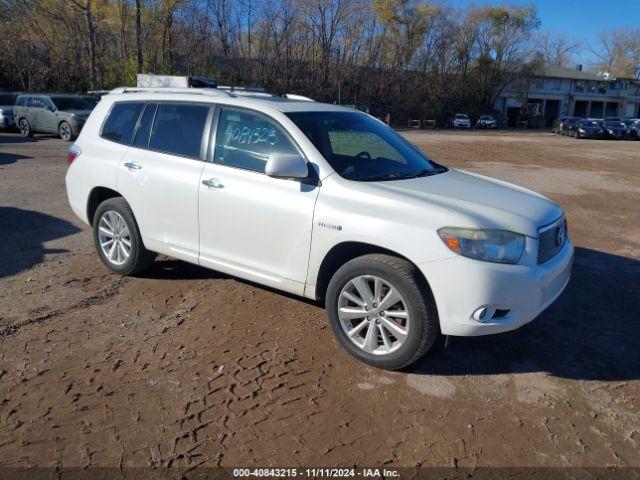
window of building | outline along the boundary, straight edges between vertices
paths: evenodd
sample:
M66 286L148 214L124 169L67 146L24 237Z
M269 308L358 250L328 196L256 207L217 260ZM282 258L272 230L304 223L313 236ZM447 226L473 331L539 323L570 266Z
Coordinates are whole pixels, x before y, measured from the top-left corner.
M545 88L544 87L544 78L539 77L537 78L536 79L536 88L541 89Z
M553 84L553 88L556 89L560 89L561 87L561 79L554 79Z

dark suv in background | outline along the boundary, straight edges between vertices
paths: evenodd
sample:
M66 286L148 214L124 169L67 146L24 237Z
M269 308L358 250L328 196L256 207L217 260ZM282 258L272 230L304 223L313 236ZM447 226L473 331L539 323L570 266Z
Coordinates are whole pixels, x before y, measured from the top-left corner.
M15 101L17 96L15 93L7 92L0 92L0 131L4 131L14 129L16 125L15 122L13 110Z
M597 119L582 119L573 125L569 133L569 136L579 139L586 138L592 138L599 139L603 138L604 133L603 129L602 122Z
M57 133L63 140L70 141L76 138L94 106L81 96L65 94L22 94L17 97L14 113L16 123L23 136L31 136L35 133Z
M603 126L605 138L616 139L627 139L629 136L629 130L627 126L621 119L613 118L608 118L603 122Z

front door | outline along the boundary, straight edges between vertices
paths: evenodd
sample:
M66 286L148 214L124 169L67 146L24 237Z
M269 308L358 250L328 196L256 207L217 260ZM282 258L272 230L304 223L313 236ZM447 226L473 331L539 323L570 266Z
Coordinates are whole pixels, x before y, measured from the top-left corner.
M273 178L264 173L266 162L272 153L301 154L298 147L275 121L255 111L223 107L220 111L212 162L206 163L200 183L199 217L200 229L200 263L205 266L294 293L302 294L307 271L314 207L320 188L312 182Z
M117 183L117 188L128 201L136 218L145 246L151 250L195 263L198 261L198 187L204 164L203 160L206 148L206 126L210 125L213 109L209 104L187 103L173 103L148 103L142 115L132 144L119 164ZM123 117L127 115L127 103L121 103Z
M47 132L54 133L58 133L58 125L59 119L56 113L56 107L52 101L49 97L42 97L43 108L39 109L38 114L38 122L41 130Z

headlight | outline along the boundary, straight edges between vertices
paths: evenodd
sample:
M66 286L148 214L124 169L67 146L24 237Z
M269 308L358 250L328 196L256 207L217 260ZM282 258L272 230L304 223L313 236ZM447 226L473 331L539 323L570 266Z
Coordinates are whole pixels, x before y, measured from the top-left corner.
M463 256L484 261L514 264L518 262L524 250L525 238L522 234L501 230L487 230L446 227L438 230L438 234L447 247L454 252Z
M578 129L579 133L585 133L585 130L581 128Z
M614 134L613 130L609 129L607 131L609 132L607 133Z

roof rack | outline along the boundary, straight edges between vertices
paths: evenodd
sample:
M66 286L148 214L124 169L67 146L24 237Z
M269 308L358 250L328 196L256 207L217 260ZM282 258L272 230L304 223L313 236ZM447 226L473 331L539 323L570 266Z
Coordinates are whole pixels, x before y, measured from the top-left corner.
M284 94L280 96L258 89L248 89L242 88L221 86L217 88L199 88L177 87L119 87L109 91L109 94L120 94L145 92L154 93L174 93L230 97L232 98L241 97L273 98L282 97L292 100L313 102L314 100L308 97L294 94Z

